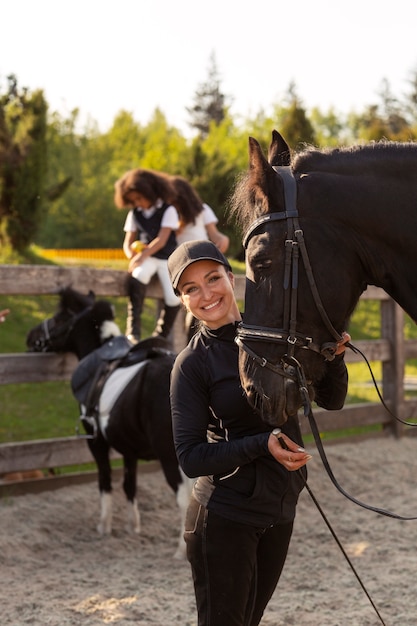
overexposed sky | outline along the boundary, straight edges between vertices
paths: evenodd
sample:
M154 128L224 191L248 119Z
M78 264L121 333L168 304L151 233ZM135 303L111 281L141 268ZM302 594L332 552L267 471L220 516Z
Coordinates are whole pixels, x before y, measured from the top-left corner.
M368 0L341 2L337 0L239 0L102 0L75 0L64 2L60 0L3 0L1 8L0 45L0 82L4 91L7 74L16 74L20 88L43 89L51 111L58 111L65 115L75 108L79 108L83 118L92 117L104 132L121 109L130 111L138 123L147 124L156 106L160 108L170 123L186 132L188 116L186 107L192 107L197 87L207 79L210 55L214 52L221 82L221 90L228 97L233 115L251 116L263 109L268 112L285 94L291 81L295 83L298 96L307 109L317 106L326 111L333 106L337 112L361 111L363 107L380 101L378 95L383 79L388 79L394 96L400 98L409 90L408 81L417 67L417 5L407 0L385 3Z

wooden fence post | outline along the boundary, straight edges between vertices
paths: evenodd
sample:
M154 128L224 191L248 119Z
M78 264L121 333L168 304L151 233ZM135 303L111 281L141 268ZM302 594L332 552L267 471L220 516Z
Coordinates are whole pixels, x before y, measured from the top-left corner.
M400 306L393 299L381 301L381 336L389 341L391 356L390 360L382 362L383 397L392 414L403 419L404 413L404 389L405 355L404 330L404 313ZM401 437L404 433L404 425L392 417L389 424L392 431L397 437Z

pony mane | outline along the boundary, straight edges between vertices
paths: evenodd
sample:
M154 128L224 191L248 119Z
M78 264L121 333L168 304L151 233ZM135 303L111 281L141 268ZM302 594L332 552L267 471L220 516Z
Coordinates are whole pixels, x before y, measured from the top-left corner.
M95 303L95 297L94 292L90 290L87 294L83 294L73 289L71 285L59 289L59 293L60 297L59 308L60 311L73 310L71 311L79 312Z

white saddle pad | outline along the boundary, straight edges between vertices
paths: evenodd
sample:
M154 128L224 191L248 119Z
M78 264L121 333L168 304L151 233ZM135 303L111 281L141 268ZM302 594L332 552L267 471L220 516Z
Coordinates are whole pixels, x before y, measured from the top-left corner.
M105 434L105 431L111 410L121 393L132 379L145 364L146 360L133 365L116 369L110 376L103 387L99 402L99 423L101 431Z

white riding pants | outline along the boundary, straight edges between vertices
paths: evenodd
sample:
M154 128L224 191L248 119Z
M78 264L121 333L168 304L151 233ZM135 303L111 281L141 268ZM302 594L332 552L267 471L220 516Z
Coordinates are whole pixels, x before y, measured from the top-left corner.
M162 287L165 305L172 307L180 305L181 303L179 299L175 294L170 279L166 259L161 259L152 256L147 258L142 264L134 269L132 273L133 277L143 284L148 285L152 277L157 274Z

